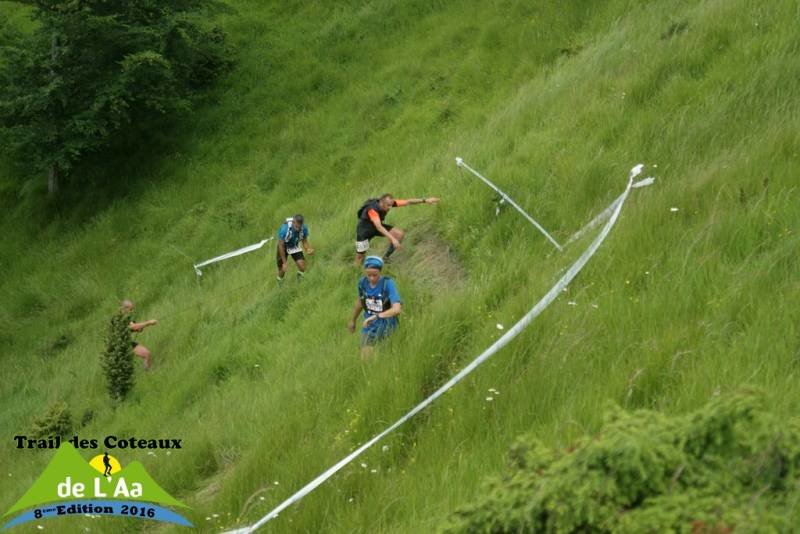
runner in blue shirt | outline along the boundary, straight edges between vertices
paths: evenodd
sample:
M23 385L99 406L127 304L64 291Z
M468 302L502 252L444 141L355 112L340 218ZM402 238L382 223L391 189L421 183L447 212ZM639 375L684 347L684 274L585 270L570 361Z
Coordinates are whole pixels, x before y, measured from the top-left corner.
M355 326L360 312L364 309L364 320L362 324L361 335L362 359L369 359L372 353L372 348L377 342L391 334L399 323L397 316L401 313L401 307L402 301L393 279L380 275L384 262L381 258L374 256L368 256L364 262L364 275L359 281L358 286L359 296L355 303L352 318L348 324L348 328L351 333L355 332Z
M305 264L303 250L310 255L313 254L313 250L308 243L307 239L309 234L308 228L304 223L304 219L302 215L298 214L293 217L288 218L281 226L278 232L278 242L277 246L276 259L278 270L278 274L277 278L278 282L282 282L288 266L288 258L290 255L297 265L298 269L297 276L298 280L303 278L305 270Z

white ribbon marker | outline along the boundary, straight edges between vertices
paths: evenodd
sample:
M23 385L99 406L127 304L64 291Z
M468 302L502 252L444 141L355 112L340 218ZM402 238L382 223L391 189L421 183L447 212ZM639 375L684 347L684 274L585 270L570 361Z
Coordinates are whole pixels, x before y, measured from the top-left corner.
M513 206L532 224L560 251L562 251L561 245L536 221L521 208L517 203L490 181L473 169L459 157L456 157L456 166L465 168L485 183L495 191L500 194L503 200L508 202Z
M562 291L577 275L600 247L615 224L630 190L634 187L640 187L653 183L650 178L634 184L632 179L641 172L641 164L631 170L627 187L620 197L613 202L610 218L603 228L601 232L568 270L532 309L501 337L451 379L394 423L314 479L251 526L229 531L223 534L245 534L253 532L272 519L276 518L280 512L303 498L377 442L424 409L506 345L534 320Z
M564 245L568 245L582 237L588 231L596 226L604 220L608 218L622 198L622 195L616 199L604 210L582 228L570 237ZM631 188L638 188L648 186L654 183L655 178L649 177L633 184ZM631 170L631 177L634 177L641 173L641 164Z
M268 238L259 242L213 258L194 265L194 270L198 276L202 276L201 268L210 264L221 261L259 249L266 243L273 239L273 237Z

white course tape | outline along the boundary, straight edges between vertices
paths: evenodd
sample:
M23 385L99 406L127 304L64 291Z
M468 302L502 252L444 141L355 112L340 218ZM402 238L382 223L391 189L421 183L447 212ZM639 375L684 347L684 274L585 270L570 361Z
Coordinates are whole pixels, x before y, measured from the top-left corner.
M266 243L272 240L273 236L259 242L213 258L194 265L194 270L198 276L202 276L201 268L210 264L228 259L237 256L259 249Z
M417 414L472 372L476 368L506 345L534 320L562 291L577 275L602 244L615 224L631 188L649 185L652 181L643 180L634 184L633 179L641 170L641 166L632 168L626 190L613 202L610 218L603 228L601 232L576 261L536 305L509 330L469 364L433 393L390 426L318 476L251 526L229 531L223 534L244 534L253 532L272 519L276 518L280 512L303 498L377 442Z
M570 244L580 238L587 232L599 224L604 220L608 218L622 198L622 194L610 205L582 228L574 234L566 241L565 246Z
M457 166L465 168L485 183L495 191L500 194L503 200L508 202L513 206L532 224L560 251L562 251L562 246L536 221L529 215L514 201L494 184L464 162L462 158L458 157L457 156L456 161Z
M621 194L615 201L582 228L570 237L567 241L564 246L568 245L580 238L587 232L599 224L604 220L608 218L622 198ZM632 187L637 188L648 186L655 182L655 178L649 177L633 184ZM631 171L631 176L634 177L641 173L642 164L635 166Z

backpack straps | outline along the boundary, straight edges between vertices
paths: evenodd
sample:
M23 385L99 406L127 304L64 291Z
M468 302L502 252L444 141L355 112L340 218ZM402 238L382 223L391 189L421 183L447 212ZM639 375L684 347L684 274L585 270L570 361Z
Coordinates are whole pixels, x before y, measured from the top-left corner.
M359 282L358 286L359 296L361 303L362 308L365 310L367 309L366 304L366 290L365 283L368 283L366 277L362 276Z
M292 241L296 235L298 243L304 239L304 231L306 227L303 223L299 231L295 230L293 223L294 217L288 217L285 222L287 226L287 231L286 236L284 240L288 242L288 241Z
M389 277L382 277L381 280L382 285L381 286L381 293L383 312L391 308L391 303L387 294L386 289L386 285L388 280L390 280Z
M387 277L381 277L381 281L380 296L382 304L382 311L385 311L391 308L391 304L386 289L387 280L391 280ZM367 298L367 285L369 282L365 276L362 276L358 284L359 296L363 310L367 310L366 302Z
M364 213L370 205L374 202L378 201L380 199L374 198L369 198L371 199L367 199L357 211L357 218L362 219Z

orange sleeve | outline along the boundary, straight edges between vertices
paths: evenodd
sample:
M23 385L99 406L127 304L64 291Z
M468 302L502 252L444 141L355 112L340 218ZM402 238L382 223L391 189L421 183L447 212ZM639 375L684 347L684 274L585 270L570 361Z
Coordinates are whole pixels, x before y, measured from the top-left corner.
M379 214L373 209L369 209L367 213L371 221L375 224L379 224L381 223Z
M407 200L399 199L395 199L395 206L398 207L402 207L408 205L408 201Z

